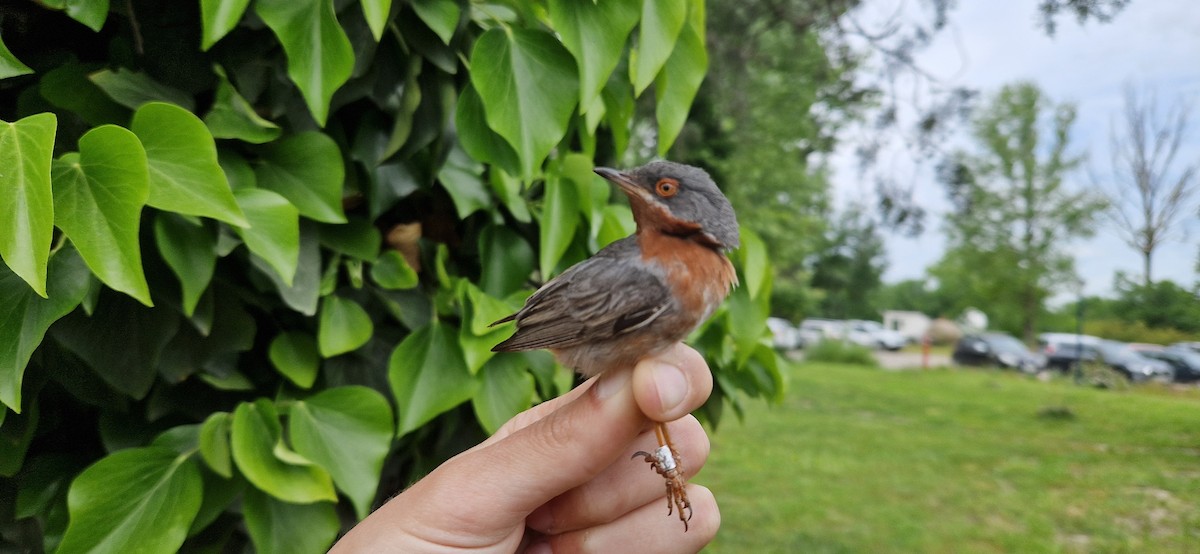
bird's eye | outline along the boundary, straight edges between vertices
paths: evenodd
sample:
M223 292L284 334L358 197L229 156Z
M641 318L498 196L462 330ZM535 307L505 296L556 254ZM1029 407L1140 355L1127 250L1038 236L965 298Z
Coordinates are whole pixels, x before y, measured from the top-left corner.
M679 192L679 185L678 181L672 178L661 178L656 184L656 191L658 195L665 198L674 196Z

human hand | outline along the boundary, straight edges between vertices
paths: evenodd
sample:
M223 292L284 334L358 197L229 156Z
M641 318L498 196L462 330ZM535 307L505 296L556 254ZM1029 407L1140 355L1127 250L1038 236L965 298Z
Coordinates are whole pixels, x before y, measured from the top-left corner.
M651 451L658 446L649 421L670 421L675 444L681 450L682 466L689 479L705 462L710 444L703 428L689 412L700 406L712 391L712 377L701 355L681 343L661 354L641 361L632 369L606 372L568 393L518 414L486 441L446 462L362 521L335 545L331 552L528 552L695 552L713 539L721 521L713 494L701 485L687 484L694 511L688 533L676 517L668 517L662 478L631 456L637 450Z

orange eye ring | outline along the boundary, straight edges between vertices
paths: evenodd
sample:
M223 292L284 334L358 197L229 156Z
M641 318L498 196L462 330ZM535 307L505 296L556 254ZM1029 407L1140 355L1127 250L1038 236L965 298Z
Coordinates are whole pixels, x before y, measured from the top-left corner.
M656 184L655 188L656 192L660 197L668 198L677 194L680 188L677 179L666 177L660 179Z

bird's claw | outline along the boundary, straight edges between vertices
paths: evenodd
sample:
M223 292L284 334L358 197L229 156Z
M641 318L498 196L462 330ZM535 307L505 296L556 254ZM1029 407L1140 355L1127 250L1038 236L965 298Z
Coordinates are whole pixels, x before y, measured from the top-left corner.
M639 451L633 454L633 459L641 455L644 461L650 464L654 471L663 477L665 481L668 515L677 512L679 518L684 524L686 533L692 514L692 508L686 492L686 482L681 469L681 456L671 448L665 445L652 452Z

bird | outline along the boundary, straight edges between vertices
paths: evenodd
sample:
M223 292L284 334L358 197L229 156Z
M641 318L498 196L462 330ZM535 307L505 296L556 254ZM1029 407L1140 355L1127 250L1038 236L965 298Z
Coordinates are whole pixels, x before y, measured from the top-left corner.
M636 227L635 233L612 243L543 284L526 301L521 309L491 325L515 321L515 333L491 349L496 352L548 349L562 365L586 377L635 365L639 360L660 353L685 338L713 314L739 280L727 254L740 246L739 226L732 205L707 172L694 166L660 160L626 171L597 166L593 171L619 188L628 197ZM668 516L675 510L686 528L693 512L686 493L680 457L663 422L654 424L659 446L654 452L637 451L632 457L641 456L666 482Z

